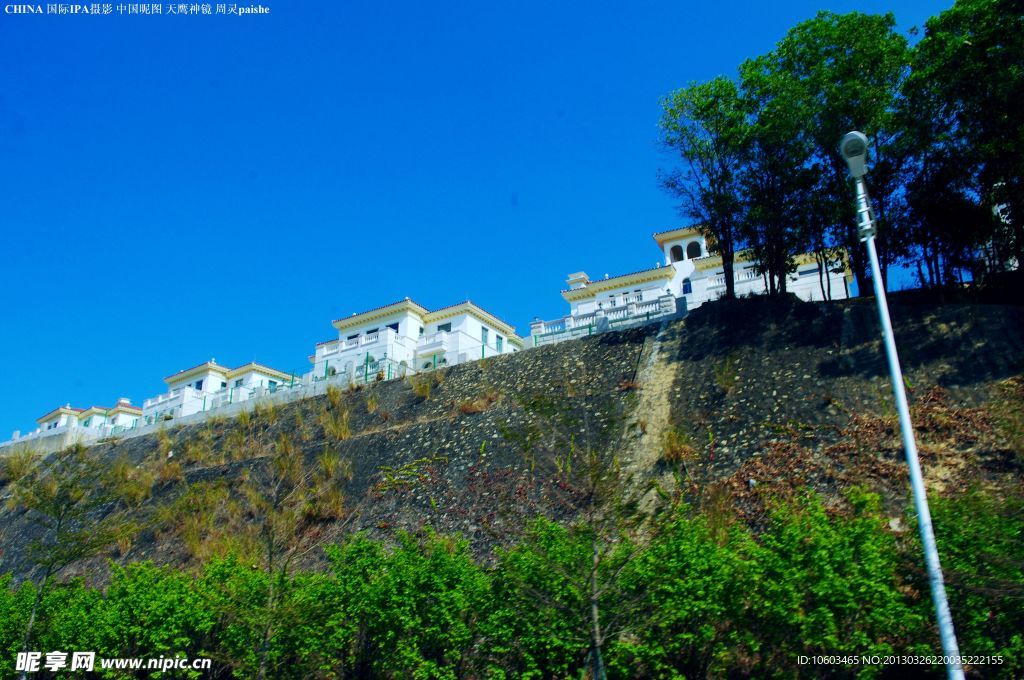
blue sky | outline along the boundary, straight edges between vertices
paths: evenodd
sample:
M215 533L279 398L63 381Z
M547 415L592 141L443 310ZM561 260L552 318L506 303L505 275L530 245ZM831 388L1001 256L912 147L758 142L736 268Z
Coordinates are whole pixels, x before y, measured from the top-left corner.
M0 390L0 440L61 403L111 405L122 395L137 403L163 391L162 377L213 357L226 366L256 360L287 371L306 371L314 342L335 337L330 320L408 296L431 308L470 298L527 333L530 318L560 316L568 308L558 294L567 273L583 269L595 277L651 266L660 256L649 234L682 224L673 199L658 188L657 171L672 164L656 143L660 97L690 81L732 74L743 59L766 52L791 26L820 10L894 12L903 31L951 5L947 1L737 3L365 2L270 1L270 16L22 16L0 13L0 346L7 388Z

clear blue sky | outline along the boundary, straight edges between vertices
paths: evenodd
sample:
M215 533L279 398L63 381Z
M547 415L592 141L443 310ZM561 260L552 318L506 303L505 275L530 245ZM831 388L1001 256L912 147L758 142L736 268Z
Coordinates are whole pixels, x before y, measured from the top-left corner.
M470 298L527 333L531 317L558 317L568 308L558 294L567 273L582 269L595 276L652 266L659 254L649 234L684 223L655 176L672 162L657 146L658 98L688 82L733 73L743 59L768 51L791 26L820 10L894 12L903 31L952 4L909 0L854 2L373 2L276 0L269 16L18 16L0 13L0 349L5 380L0 395L0 441L61 403L111 405L121 395L137 403L164 390L163 376L213 357L229 366L255 359L287 371L305 371L314 342L336 336L330 320L408 296L431 308Z

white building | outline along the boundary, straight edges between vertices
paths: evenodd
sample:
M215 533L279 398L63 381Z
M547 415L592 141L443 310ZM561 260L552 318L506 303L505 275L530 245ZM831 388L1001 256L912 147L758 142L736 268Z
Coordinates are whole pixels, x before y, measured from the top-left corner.
M82 442L118 434L137 425L142 415L142 409L132 405L128 399L122 397L113 408L94 406L82 409L66 404L51 411L36 420L38 427L34 430L25 434L15 430L10 440L0 443L0 449L12 450L16 445L29 446L45 451L51 451L76 442Z
M291 386L298 381L298 377L254 362L232 369L218 364L212 359L206 362L178 372L163 379L168 387L168 392L146 400L143 405L143 417L146 424L185 416L209 410L240 401L268 392L272 393L282 386Z
M401 301L333 321L333 325L338 332L338 338L316 344L315 353L308 358L313 365L310 375L314 381L340 375L349 382L367 382L377 379L388 379L416 372L517 351L523 348L522 339L517 336L514 328L470 301L431 311L407 298Z
M122 430L135 427L142 415L142 409L131 405L127 398L121 398L113 408L108 408L97 406L92 406L78 413L79 427L96 430L102 430L106 428Z
M531 336L527 342L532 346L547 344L606 330L636 325L686 311L725 295L725 280L721 257L709 254L706 240L698 228L688 227L655 233L653 237L661 250L663 261L652 268L631 273L592 281L584 271L570 274L567 280L568 289L562 291L562 297L571 305L568 316L550 321L535 320L531 325ZM806 300L823 300L818 265L812 253L797 258L797 269L787 280L787 290ZM734 283L737 296L767 293L766 279L757 273L749 252L739 252L734 260ZM827 272L826 286L830 286L832 300L849 297L850 272Z

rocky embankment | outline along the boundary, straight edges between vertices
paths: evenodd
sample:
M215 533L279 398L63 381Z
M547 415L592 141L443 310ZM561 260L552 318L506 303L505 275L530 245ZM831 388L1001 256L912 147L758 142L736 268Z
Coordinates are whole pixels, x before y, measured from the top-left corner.
M102 581L107 559L185 565L215 553L230 540L229 518L246 517L238 485L268 460L267 453L284 441L311 467L326 450L339 454L347 469L339 490L344 511L302 526L300 560L314 564L323 558L318 546L360 529L379 537L428 528L465 535L477 555L486 560L496 546L513 540L522 523L538 513L559 517L568 511L555 471L565 447L587 447L620 459L635 479L654 479L695 504L721 503L757 525L769 500L811 486L840 504L844 487L862 483L882 490L896 518L906 503L906 475L873 301L814 304L792 300L749 299L705 305L681 321L596 336L459 366L421 378L390 381L187 427L169 426L157 435L100 444L89 450L93 456L147 481L135 508L138 532L103 554L68 569ZM1024 314L1019 306L900 304L892 311L929 485L938 494L971 484L994 486L1020 484L1024 356ZM0 512L0 571L24 576L31 567L27 549L40 530L32 516L6 506Z

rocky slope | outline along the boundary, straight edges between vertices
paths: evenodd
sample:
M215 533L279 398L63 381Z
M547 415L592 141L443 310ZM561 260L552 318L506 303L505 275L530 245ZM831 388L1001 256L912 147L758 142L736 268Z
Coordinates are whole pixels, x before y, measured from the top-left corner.
M560 448L583 445L617 458L637 477L655 479L693 503L733 508L756 526L769 499L811 486L841 504L843 487L863 483L883 490L895 519L905 505L907 483L875 310L871 299L812 305L794 300L749 299L705 305L681 321L597 336L456 367L423 379L389 381L223 420L167 430L157 435L96 445L91 455L149 481L136 510L141 531L100 556L75 565L66 572L103 580L107 558L187 565L229 545L228 516L240 516L239 482L267 462L266 453L286 436L309 467L325 449L337 452L351 467L342 490L345 510L335 520L310 522L301 529L305 562L320 561L319 545L360 529L379 537L429 527L466 536L479 557L487 560L495 546L512 540L524 521L539 512L557 517L567 512L556 471ZM927 479L933 493L945 493L968 484L1020 485L1024 357L1024 314L1019 306L896 304L892 307L897 338L911 393ZM0 511L0 571L23 577L32 569L27 547L40 530L30 514L6 507Z

